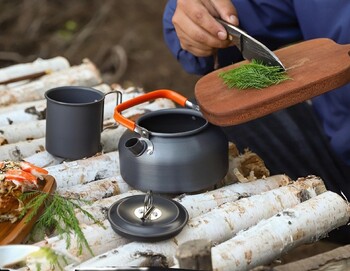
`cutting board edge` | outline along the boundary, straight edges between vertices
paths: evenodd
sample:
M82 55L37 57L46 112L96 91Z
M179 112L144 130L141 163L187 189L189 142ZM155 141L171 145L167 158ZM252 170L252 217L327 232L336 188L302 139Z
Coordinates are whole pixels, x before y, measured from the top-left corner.
M26 217L30 212L24 216L21 220L18 221L13 224L14 227L8 234L4 239L0 240L0 245L15 244L17 244L23 241L25 237L29 234L32 228L35 223L35 221L39 216L44 206L41 206L39 212L33 217L32 221L28 222L29 223L24 223L24 221ZM56 190L57 184L54 177L50 175L45 175L46 183L42 191L45 192L50 193ZM21 226L24 230L20 232L18 231ZM19 232L14 232L14 230L16 230Z
M328 92L330 88L336 89L349 83L350 83L350 65L349 68L340 73L338 77L342 80L334 81L336 80L331 80L327 77L324 78L316 84L312 84L306 85L297 92L290 92L289 95L282 97L277 95L272 101L275 106L278 101L284 100L284 103L279 103L281 104L272 108L266 105L271 104L271 100L265 100L260 107L261 109L259 114L253 113L250 112L256 112L254 107L250 106L237 111L234 109L223 114L216 114L206 109L198 102L202 113L205 118L211 123L215 125L222 126L228 126L240 124L262 117L285 108L292 106ZM239 116L239 118L230 118L228 122L228 115ZM316 90L319 86L323 86L323 91ZM304 95L300 95L300 93L304 93ZM331 85L332 87L328 86Z

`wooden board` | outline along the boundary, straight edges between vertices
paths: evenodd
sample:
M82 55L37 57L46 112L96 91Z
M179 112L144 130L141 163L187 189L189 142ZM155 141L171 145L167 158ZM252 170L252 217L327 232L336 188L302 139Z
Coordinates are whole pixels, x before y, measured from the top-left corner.
M346 84L350 81L350 44L346 45L340 45L329 39L324 38L306 41L276 50L275 53L286 67L288 75L293 79L264 89L249 89L243 90L233 89L229 89L218 76L220 72L236 68L247 61L240 62L215 71L204 76L196 83L195 90L195 96L198 103L205 118L212 123L221 126L227 126L246 122L301 102Z
M6 222L0 222L0 245L14 244L18 244L22 242L28 235L33 227L41 212L43 207L41 207L38 212L33 218L33 219L26 223L26 218L30 215L31 211L27 212L27 213L22 219L15 222L16 223ZM56 188L56 182L54 178L50 175L44 175L44 185L41 191L48 193L52 193Z

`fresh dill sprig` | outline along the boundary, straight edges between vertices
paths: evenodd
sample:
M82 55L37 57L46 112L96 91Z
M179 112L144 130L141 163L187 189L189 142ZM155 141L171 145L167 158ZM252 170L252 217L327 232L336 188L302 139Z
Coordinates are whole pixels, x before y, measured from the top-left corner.
M92 215L81 207L79 203L86 201L63 197L56 193L51 194L40 191L34 191L32 192L27 192L22 195L21 200L25 201L28 200L23 209L20 217L23 217L31 209L31 213L26 218L25 223L28 223L38 212L40 207L44 204L44 211L36 223L35 227L37 230L51 228L55 228L55 229L59 235L64 237L67 245L67 250L71 244L71 237L70 233L74 233L77 238L77 243L79 254L81 254L84 246L88 249L92 256L93 254L91 247L90 247L75 215L75 209L78 209L85 215L95 223L103 226L101 222L93 217Z
M284 70L283 70L278 66L269 66L265 65L260 61L253 59L250 63L242 65L234 69L233 69L219 73L219 77L223 79L224 83L230 88L245 89L260 89L265 88L269 86L278 84L286 80L291 79Z

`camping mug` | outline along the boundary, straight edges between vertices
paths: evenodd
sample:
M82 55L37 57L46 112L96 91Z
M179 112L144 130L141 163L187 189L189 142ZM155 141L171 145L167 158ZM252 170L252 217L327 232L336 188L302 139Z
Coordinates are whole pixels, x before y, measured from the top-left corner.
M111 93L117 93L117 91L113 91L106 94L98 90L92 88L79 86L64 86L51 89L45 92L45 97L47 101L46 116L46 150L51 154L55 156L67 159L79 159L92 156L101 151L101 134L103 127L104 97Z

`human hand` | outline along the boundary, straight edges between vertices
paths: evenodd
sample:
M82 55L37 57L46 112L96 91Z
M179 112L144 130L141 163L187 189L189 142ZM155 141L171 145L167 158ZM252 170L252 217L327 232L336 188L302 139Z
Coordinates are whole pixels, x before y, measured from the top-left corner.
M209 56L215 53L218 48L225 48L232 45L232 41L227 39L227 33L224 27L213 18L218 17L237 26L238 22L237 13L235 8L230 0L178 0L176 9L172 20L182 48L196 56L201 57Z

